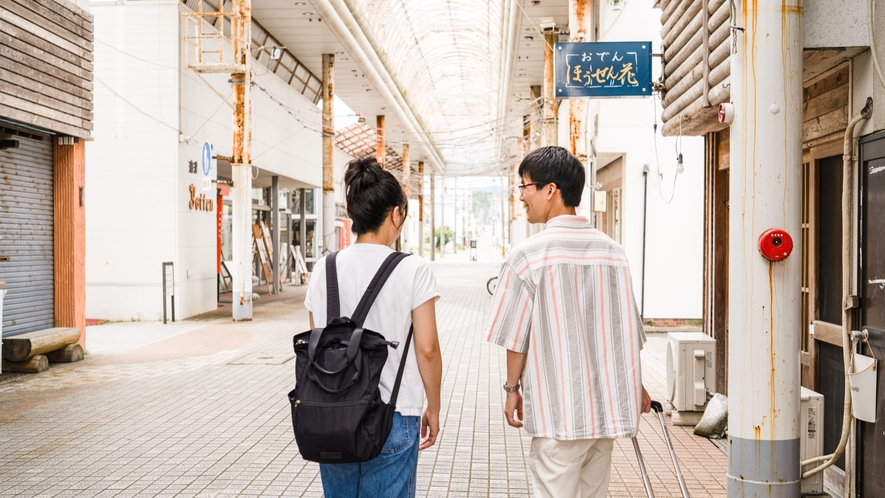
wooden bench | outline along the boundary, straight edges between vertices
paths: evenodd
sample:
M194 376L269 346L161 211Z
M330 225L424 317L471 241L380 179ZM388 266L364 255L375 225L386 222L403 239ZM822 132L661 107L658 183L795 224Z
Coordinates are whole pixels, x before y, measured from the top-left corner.
M63 328L59 327L41 330L4 338L2 352L3 358L7 361L4 365L4 370L12 372L37 373L47 370L50 362L72 362L82 360L84 355L82 347L77 343L81 333L79 328Z

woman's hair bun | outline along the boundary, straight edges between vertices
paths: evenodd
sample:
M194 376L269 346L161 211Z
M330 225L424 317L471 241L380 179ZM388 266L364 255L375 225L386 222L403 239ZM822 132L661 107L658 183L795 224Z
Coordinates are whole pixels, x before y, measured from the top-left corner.
M408 201L401 185L394 175L381 167L374 156L354 160L348 163L344 178L346 186L345 191L348 215L352 222L352 230L357 234L377 231L393 208L398 207L402 209L404 217L408 207Z
M378 181L378 174L382 171L380 166L374 157L369 156L364 158L351 161L345 174L345 183L349 188L358 187L366 184L366 182L372 183Z

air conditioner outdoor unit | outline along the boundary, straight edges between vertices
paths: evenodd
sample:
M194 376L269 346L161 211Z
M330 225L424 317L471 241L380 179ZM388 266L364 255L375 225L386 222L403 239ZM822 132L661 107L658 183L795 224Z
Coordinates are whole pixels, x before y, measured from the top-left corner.
M824 396L802 386L800 394L800 461L809 459L823 455L824 421ZM801 481L801 494L824 494L824 472L819 472ZM802 472L808 471L821 463L820 462L801 468Z
M673 417L674 424L695 425L706 407L708 400L716 391L715 339L700 332L670 332L668 336L667 357L667 384L670 401L674 410ZM675 412L696 412L696 415L684 420Z

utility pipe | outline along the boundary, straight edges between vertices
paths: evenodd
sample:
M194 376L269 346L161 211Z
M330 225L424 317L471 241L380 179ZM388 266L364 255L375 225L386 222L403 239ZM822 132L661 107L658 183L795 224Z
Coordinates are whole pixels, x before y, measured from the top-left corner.
M798 250L781 261L766 260L757 249L760 237L767 229L778 229L797 238L801 232L800 218L802 183L802 0L739 0L736 23L746 31L736 33L738 52L732 57L731 88L735 110L730 139L729 280L728 326L731 332L728 343L728 449L727 494L729 498L749 497L798 498L801 489L799 421L801 308L799 302L802 261Z
M232 159L231 157L233 187L232 200L233 213L232 220L232 317L234 321L252 320L252 211L252 98L250 45L251 41L251 0L234 0L234 10L238 13L234 18L232 42L235 63L241 64L242 71L231 75L234 109L233 118Z
M806 478L831 466L841 457L847 444L851 425L854 419L851 410L851 391L849 379L849 369L852 346L851 332L852 328L852 311L854 307L850 305L852 300L851 271L851 260L854 250L852 232L855 220L853 205L854 168L853 163L856 158L853 154L854 133L858 124L872 116L873 104L872 98L868 98L865 107L851 119L846 129L843 140L843 167L842 206L842 289L843 293L842 330L843 361L845 370L845 393L843 403L842 433L835 452L800 462L802 467L814 463L826 460L824 464L804 472L801 477Z
M368 79L384 100L390 103L396 116L409 133L419 137L428 158L438 172L445 172L445 162L442 155L421 122L419 117L404 96L404 92L393 78L391 72L381 58L384 54L370 29L364 29L365 20L358 20L351 9L352 0L318 0L313 2L318 14L329 27L353 59L357 61Z
M642 258L641 283L641 306L640 315L643 320L645 319L644 307L645 303L645 285L646 263L647 221L647 201L648 181L649 165L644 163L642 172L644 179L643 215L643 227Z
M333 152L335 131L334 126L334 54L322 54L322 99L323 103L322 126L323 163L322 232L322 240L324 249L333 252L338 250L338 238L335 230L337 214L334 178L334 157ZM303 239L302 246L306 243Z

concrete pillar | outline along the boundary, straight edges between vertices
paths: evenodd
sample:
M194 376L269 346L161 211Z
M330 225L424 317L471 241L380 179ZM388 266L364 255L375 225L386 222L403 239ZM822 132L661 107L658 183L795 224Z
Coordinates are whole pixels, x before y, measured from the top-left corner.
M441 176L442 185L441 200L441 211L439 231L440 231L440 256L444 257L446 245L445 232L445 212L446 190L446 176Z
M232 73L234 111L233 115L232 166L233 193L232 198L233 215L232 220L232 251L233 255L232 268L233 285L232 292L232 314L235 321L252 320L252 191L252 104L251 59L249 55L251 40L251 2L234 2L238 14L234 18L239 27L232 32L240 34L233 38L233 50L235 59L243 63L243 73Z
M407 205L409 200L411 197L411 177L410 154L410 148L409 144L404 144L402 151L402 182L405 194ZM402 242L403 252L410 252L410 229L409 231L410 224L406 220L402 234ZM410 213L408 218L412 218L414 216Z
M554 85L554 54L553 47L558 41L559 37L558 30L545 33L544 61L543 108L543 116L544 130L542 133L542 146L554 145L558 145L558 122L559 100L556 99Z
M385 161L385 138L384 134L385 120L385 115L376 115L376 160L382 167L382 168L386 166Z
M430 241L431 243L430 260L435 262L436 252L436 247L435 234L436 230L435 219L435 207L436 203L435 194L435 175L431 171L430 178L430 203L431 207L430 228Z
M529 152L533 151L543 146L547 145L546 138L546 128L543 121L543 117L546 112L548 106L543 103L541 92L542 88L539 86L531 86L530 91L532 98L532 110L530 124L530 133ZM525 218L525 232L527 236L540 232L540 224L530 224Z
M542 117L541 86L534 85L530 87L531 104L529 124L530 138L528 145L528 152L538 149L542 142L542 138L541 121Z
M595 162L590 163L588 145L590 138L589 127L586 121L589 104L588 99L569 99L569 140L570 150L585 167L585 174L588 179L594 176ZM575 42L588 42L595 41L595 34L592 28L593 22L593 0L570 0L570 6L569 27L570 41ZM590 214L594 212L592 208L595 195L595 188L585 188L583 201L591 206ZM591 185L595 185L595 182L587 182Z
M336 228L336 216L337 212L335 197L333 150L335 133L334 128L334 54L322 54L323 85L322 89L323 109L322 125L323 163L322 234L323 247L331 252L338 251L338 238Z
M281 259L280 248L280 229L281 221L279 201L279 176L273 174L272 178L271 195L271 227L272 261L273 293L276 294L281 290L280 271L280 263Z
M799 445L800 339L801 332L800 285L801 281L800 220L802 185L802 6L800 0L739 0L735 24L743 29L731 32L737 41L737 53L731 56L731 89L735 115L731 127L730 151L731 161L729 209L729 337L728 372L729 400L727 496L732 497L798 497L800 493ZM764 259L756 248L761 234L772 227L790 233L797 248L784 261L772 262Z
M457 253L456 249L458 244L458 215L459 211L458 207L458 186L457 177L455 177L454 182L454 208L453 231L453 252Z
M300 248L303 258L307 258L307 247L306 210L306 189L300 189L299 194L300 220Z
M424 211L424 183L425 179L424 174L424 162L420 160L418 164L419 186L419 192L418 196L419 206L419 253L422 258L424 257L424 253L425 245L424 247L425 234Z
M85 222L85 142L80 140L70 145L59 145L58 140L62 137L56 137L54 148L54 171L55 175L54 190L54 298L56 327L75 327L80 329L81 333L78 343L86 348L85 287L85 261L86 245Z

